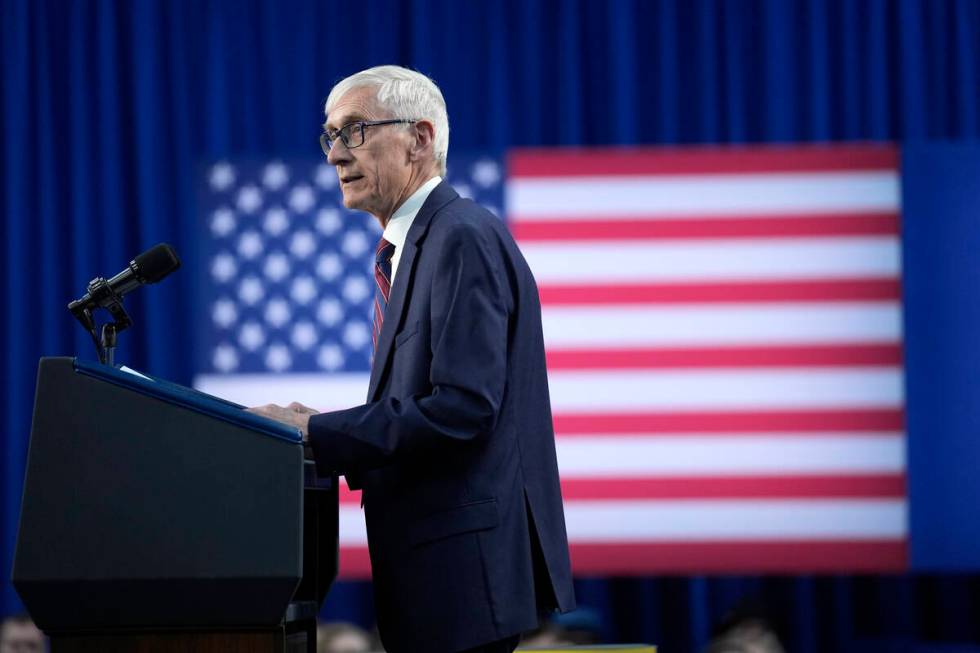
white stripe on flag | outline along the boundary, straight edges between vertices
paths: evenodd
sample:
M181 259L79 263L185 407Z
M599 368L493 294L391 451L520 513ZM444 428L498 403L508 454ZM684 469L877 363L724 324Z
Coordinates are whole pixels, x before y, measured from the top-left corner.
M349 545L366 546L367 542L365 521L362 509L356 504L341 504L339 507L338 539L341 546Z
M204 392L247 406L256 406L272 403L284 405L296 401L321 411L341 409L359 405L365 402L369 381L368 373L324 373L307 374L243 374L231 375L211 374L199 375L194 380L194 387Z
M568 536L572 543L604 541L738 540L771 539L852 540L897 539L907 535L907 504L901 499L812 499L732 500L673 499L669 500L612 500L597 502L566 502L565 513ZM367 540L362 512L357 505L340 505L339 538L341 546L364 546Z
M814 303L711 305L656 306L544 307L542 314L547 348L642 347L693 345L727 345L817 343L896 342L901 339L901 312L897 302Z
M900 273L900 247L897 237L883 237L816 239L779 239L743 241L675 241L667 243L660 241L582 243L578 242L554 244L524 242L521 248L539 285L554 283L575 283L591 285L620 282L717 280L722 281L757 280L835 279L860 277L895 278Z
M645 476L668 475L700 476L723 475L774 475L854 473L902 473L905 467L905 442L903 434L809 433L805 435L775 433L762 436L720 433L712 436L696 436L681 434L632 435L628 436L593 435L556 438L561 478L607 478L613 476Z
M900 499L822 499L723 500L614 500L599 502L570 502L564 507L569 538L574 542L593 541L709 540L794 539L872 539L903 538L907 533L907 509L905 501Z
M900 368L872 368L853 367L829 369L816 368L729 370L674 370L556 371L548 374L553 412L605 412L645 410L744 409L877 407L882 408L902 407L903 398L903 378Z
M797 212L896 211L900 204L899 181L895 171L744 174L666 175L647 177L512 178L507 185L507 213L517 221L528 218L565 220L577 218L595 219L605 215L621 216L666 214L676 218L733 215L769 215Z

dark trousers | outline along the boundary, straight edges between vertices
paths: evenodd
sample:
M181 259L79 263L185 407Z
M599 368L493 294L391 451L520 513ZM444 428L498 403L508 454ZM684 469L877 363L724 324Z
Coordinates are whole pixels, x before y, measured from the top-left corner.
M519 634L515 636L486 644L460 652L461 653L513 653L519 643L520 639Z

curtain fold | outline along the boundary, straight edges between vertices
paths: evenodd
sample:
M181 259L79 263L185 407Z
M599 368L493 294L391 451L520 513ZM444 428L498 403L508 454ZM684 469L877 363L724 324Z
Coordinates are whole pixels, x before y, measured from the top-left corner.
M979 0L483 0L369 0L353 5L335 0L73 0L1 0L0 51L2 55L0 189L3 285L7 314L0 324L5 353L0 372L4 411L0 450L0 615L21 609L9 581L38 357L46 355L93 355L91 342L64 309L95 274L114 274L137 253L162 240L172 243L185 261L182 273L126 302L136 326L120 336L119 360L186 385L193 375L196 284L196 187L206 161L317 155L323 101L333 82L358 69L386 62L412 66L433 77L445 91L451 119L451 150L502 149L519 146L671 144L925 139L975 141L980 137L980 6ZM666 650L695 650L707 641L711 625L742 596L753 593L774 607L793 651L851 650L862 638L897 637L977 641L980 588L975 577L892 577L579 579L579 601L598 610L608 639L656 641ZM370 587L362 583L344 583L328 599L327 614L370 623Z

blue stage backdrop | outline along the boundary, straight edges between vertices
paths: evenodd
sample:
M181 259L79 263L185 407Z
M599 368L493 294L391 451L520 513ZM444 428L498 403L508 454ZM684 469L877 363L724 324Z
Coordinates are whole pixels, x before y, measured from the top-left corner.
M980 569L980 521L975 517L980 499L980 478L976 464L980 457L980 354L977 343L980 332L980 305L975 296L980 285L980 219L980 147L975 145L911 143L903 152L905 302L907 393L910 399L907 420L909 434L909 494L917 499L910 502L911 560L912 569L948 571L962 569Z
M94 275L116 273L132 256L160 240L172 243L185 260L185 270L127 303L137 327L123 334L120 359L156 375L189 384L194 370L193 331L203 318L194 309L197 251L197 184L203 163L226 159L315 156L323 99L334 81L356 70L383 62L420 69L441 84L450 108L453 149L501 152L512 146L868 141L895 141L907 152L936 140L977 144L980 137L980 4L975 0L732 1L710 0L513 0L489 2L367 0L357 4L308 0L118 0L1 0L0 49L2 53L0 195L6 316L1 322L4 426L0 435L0 614L21 607L9 582L37 360L41 355L91 354L91 344L64 309ZM980 586L972 576L902 576L898 577L581 579L579 601L598 609L607 638L656 641L667 650L695 650L706 641L711 624L742 595L755 594L773 607L793 651L873 650L868 639L977 641ZM969 212L961 222L934 230L923 221L905 235L906 271L933 270L942 292L930 295L928 282L907 288L907 306L931 313L972 302ZM943 367L909 348L909 396L941 390L923 414L909 413L910 427L949 428L934 470L936 496L957 491L942 475L942 457L974 455L977 449L957 450L976 422L969 411L942 417L976 400L967 363ZM942 322L920 313L907 318L907 340L934 343L938 351L974 351L967 322L941 332ZM328 601L327 613L367 622L371 617L367 585L340 585ZM911 554L926 565L942 548L939 540ZM929 214L930 195L910 192L905 201ZM949 309L949 315L977 322L973 309ZM972 512L957 503L950 513L965 522ZM911 485L931 482L912 470ZM927 525L934 516L912 514Z

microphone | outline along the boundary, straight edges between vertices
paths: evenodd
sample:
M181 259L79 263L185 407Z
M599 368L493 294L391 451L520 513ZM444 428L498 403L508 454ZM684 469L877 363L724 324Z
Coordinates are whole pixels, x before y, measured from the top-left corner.
M107 281L100 276L89 283L86 294L68 305L69 310L78 317L84 311L96 308L111 308L119 304L122 296L142 285L156 283L180 267L181 262L173 248L169 244L160 243L134 258L125 269Z

